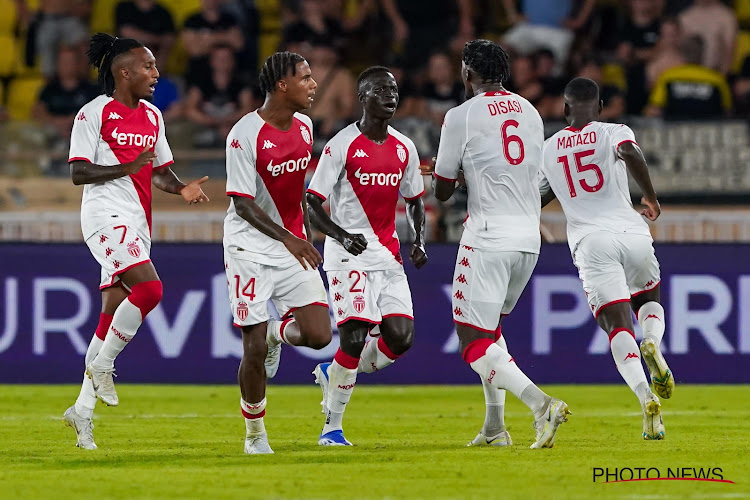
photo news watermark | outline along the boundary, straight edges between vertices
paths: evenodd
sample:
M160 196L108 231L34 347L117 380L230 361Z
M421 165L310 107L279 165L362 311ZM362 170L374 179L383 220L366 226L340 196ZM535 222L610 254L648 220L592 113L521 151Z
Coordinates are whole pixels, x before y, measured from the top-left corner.
M733 480L726 479L723 469L719 467L669 467L665 468L649 467L637 467L607 468L593 467L593 483L616 483L637 481L660 480L673 480L700 481L735 484Z

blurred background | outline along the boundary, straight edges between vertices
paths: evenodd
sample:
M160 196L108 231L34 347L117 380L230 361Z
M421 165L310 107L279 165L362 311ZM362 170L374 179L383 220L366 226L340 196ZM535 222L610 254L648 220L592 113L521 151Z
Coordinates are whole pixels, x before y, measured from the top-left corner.
M77 110L99 93L84 54L90 34L101 31L140 40L154 51L161 75L154 100L165 116L167 135L176 159L174 171L185 180L209 174L205 189L212 202L199 208L184 206L178 198L154 191L154 259L175 299L167 297L147 326L155 336L141 348L160 360L181 357L185 338L211 332L205 359L237 358L239 343L227 327L228 307L213 292L225 294L221 264L222 221L226 210L224 137L237 119L264 102L256 84L259 65L275 50L292 50L307 58L320 89L309 113L315 124L315 154L341 128L360 116L355 86L358 72L375 63L390 67L399 84L401 100L393 125L414 141L424 162L436 154L443 115L464 100L460 76L460 52L465 42L478 36L498 41L511 53L512 77L507 86L533 103L544 117L547 136L563 127L562 91L569 78L583 75L600 83L604 105L602 119L631 125L645 154L664 212L652 229L664 274L665 308L673 307L677 354L729 356L737 362L738 377L750 377L740 366L750 352L750 301L748 254L750 238L750 0L4 0L0 0L0 243L0 299L0 357L17 364L51 354L85 350L98 311L97 268L82 242L79 219L81 188L70 183L67 156L71 126ZM545 357L555 345L549 335L556 328L578 336L581 359L607 352L587 311L565 242L565 219L556 204L543 211L541 231L551 245L542 251L538 275L518 307L518 328L535 335L522 350ZM406 266L414 287L418 333L420 309L441 311L431 319L445 335L434 345L436 354L455 352L449 303L443 287L449 286L456 245L437 245L459 240L466 211L466 195L459 193L447 204L437 204L426 181L427 234L435 250L429 280ZM608 355L599 357L613 382L618 380ZM408 237L401 205L397 219L402 241ZM41 381L48 381L62 367L53 363ZM75 356L67 356L70 368L81 363ZM12 380L11 364L0 379ZM163 372L154 372L149 380L163 380ZM231 370L218 379L232 381ZM197 276L181 276L186 268Z

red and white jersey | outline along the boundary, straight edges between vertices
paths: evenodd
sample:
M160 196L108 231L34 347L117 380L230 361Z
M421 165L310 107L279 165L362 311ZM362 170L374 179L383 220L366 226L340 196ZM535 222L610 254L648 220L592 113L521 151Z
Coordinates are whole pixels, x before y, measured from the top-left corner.
M539 229L540 211L540 198L538 187L538 174L544 140L543 123L538 111L524 97L505 91L482 93L447 112L442 129L435 171L436 177L451 181L455 180L462 166L468 190L468 216L464 224L463 244L479 248L490 248L496 251L517 251L539 253L541 241Z
M104 166L112 166L132 162L147 146L157 154L153 163L145 165L137 173L100 183L84 185L81 210L81 222L84 239L88 238L98 230L112 222L112 216L122 217L150 234L151 222L151 185L153 169L163 168L173 163L173 156L167 141L162 114L154 105L142 99L134 110L110 97L100 95L82 107L76 116L72 129L69 162L82 161Z
M585 236L596 231L606 231L618 233L632 233L650 236L649 227L640 214L633 209L629 191L626 165L618 156L616 151L619 145L626 142L636 142L632 130L626 125L597 122L590 122L581 129L568 127L556 133L545 142L540 189L543 193L550 187L560 202L567 220L567 235L571 253L574 253L579 241Z
M310 162L312 151L312 123L309 117L299 113L294 114L292 126L285 132L266 123L255 110L246 115L235 124L227 138L226 154L227 177L226 194L250 198L276 223L284 227L297 237L306 239L303 213L301 204L305 183L305 172ZM265 235L237 214L233 200L231 199L224 224L224 247L236 257L268 265L280 265L296 260L281 242Z
M336 134L327 144L307 190L325 200L330 194L331 218L335 223L351 234L363 234L368 242L367 248L358 256L351 254L337 241L330 237L326 238L324 253L324 270L385 270L403 267L395 224L396 207L400 193L407 200L418 198L424 193L424 186L419 169L419 156L413 142L405 136L389 126L387 138L383 144L377 144L363 135L354 122Z

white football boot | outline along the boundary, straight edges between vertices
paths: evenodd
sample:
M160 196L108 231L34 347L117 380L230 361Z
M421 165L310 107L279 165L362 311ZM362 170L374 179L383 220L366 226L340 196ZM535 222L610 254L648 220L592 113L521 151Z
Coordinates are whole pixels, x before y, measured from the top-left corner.
M93 423L91 419L80 416L75 409L75 404L65 411L63 417L63 421L67 426L71 427L75 430L77 438L77 447L89 450L96 450L97 446L94 441L93 434Z
M566 403L558 399L552 398L545 413L535 421L533 425L536 431L536 441L529 447L533 449L544 448L552 448L554 445L555 434L560 424L567 421L569 415L571 414Z
M643 339L640 344L641 353L649 371L654 390L661 398L668 399L671 397L675 384L673 375L666 362L656 342L652 339Z
M98 399L108 406L118 406L119 400L115 388L113 378L115 376L114 369L108 370L99 370L93 367L93 362L87 366L86 371L87 376L91 379L94 390Z
M645 396L642 403L643 415L643 431L642 436L644 440L663 440L665 437L665 429L661 415L660 402L656 395L649 391Z
M327 394L329 382L328 370L331 364L330 362L318 364L312 373L315 375L315 381L321 388L323 394L323 398L321 402L322 409L322 413L326 414L328 410L327 403Z
M267 432L262 432L264 433L252 435L246 435L244 446L244 454L274 454L273 450L271 449L268 440Z
M468 447L475 446L512 446L513 442L507 430L505 430L494 436L488 437L481 430L478 434L472 441L467 444Z

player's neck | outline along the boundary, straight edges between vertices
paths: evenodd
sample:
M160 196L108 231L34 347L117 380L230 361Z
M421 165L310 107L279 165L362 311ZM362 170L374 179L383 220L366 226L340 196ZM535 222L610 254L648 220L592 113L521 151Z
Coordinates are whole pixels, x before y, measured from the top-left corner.
M357 126L363 135L370 140L378 144L381 144L387 140L388 134L388 120L383 120L364 116L357 122Z
M135 96L131 93L123 92L119 92L115 91L112 95L112 98L130 109L134 109L138 107L141 100Z
M273 127L280 130L285 131L291 128L295 111L286 106L280 101L272 99L269 97L258 110L258 115L267 123Z
M503 85L498 83L484 83L474 87L474 96L484 93L491 92L507 92Z
M569 124L571 127L580 130L588 124L598 119L599 116L591 115L589 116L574 117L570 120Z

